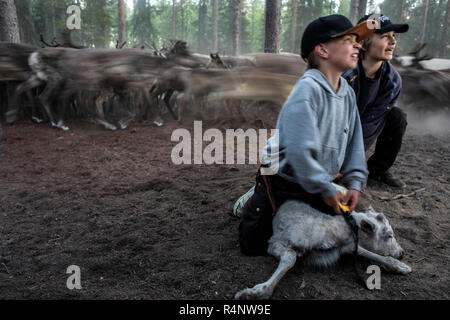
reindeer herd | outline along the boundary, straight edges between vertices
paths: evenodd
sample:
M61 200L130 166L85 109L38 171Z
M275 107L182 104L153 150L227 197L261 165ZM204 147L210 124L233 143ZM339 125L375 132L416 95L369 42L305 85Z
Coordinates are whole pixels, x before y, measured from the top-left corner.
M52 126L64 130L69 129L64 121L74 117L88 118L110 130L126 129L131 121L149 121L158 126L163 126L163 113L166 111L175 119L182 123L184 110L190 106L195 116L203 119L206 105L214 105L216 109L216 121L232 107L240 116L241 120L245 118L240 107L241 101L273 101L280 104L284 101L298 78L305 71L305 64L298 55L257 54L239 57L221 57L217 54L203 55L189 52L185 42L174 41L160 50L143 48L139 49L124 49L118 44L116 49L97 49L66 47L46 43L48 47L38 48L27 45L0 42L0 85L7 83L10 89L10 100L3 99L2 113L7 123L13 123L21 116L31 110L32 121L38 122L49 121ZM112 123L111 119L117 120L117 125Z
M266 101L282 105L297 80L307 68L298 54L269 54L263 53L240 56L222 56L214 52L209 56L190 52L184 41L172 41L159 50L152 45L138 49L128 49L118 43L115 49L92 49L74 45L67 41L63 45L53 42L49 44L40 39L47 47L39 48L27 45L0 42L0 117L12 124L25 114L31 114L32 121L39 122L48 121L54 128L69 130L64 121L74 118L90 119L110 130L126 129L131 121L150 122L157 126L164 125L163 117L166 112L181 123L186 110L190 110L196 118L204 119L209 110L213 109L215 121L219 121L223 115L235 114L244 122L250 109L258 110L258 103ZM404 101L408 104L427 98L427 105L448 108L450 101L450 77L447 73L421 68L419 62L429 58L417 56L422 47L416 50L415 63L409 67L403 66L400 62L394 63L403 77Z

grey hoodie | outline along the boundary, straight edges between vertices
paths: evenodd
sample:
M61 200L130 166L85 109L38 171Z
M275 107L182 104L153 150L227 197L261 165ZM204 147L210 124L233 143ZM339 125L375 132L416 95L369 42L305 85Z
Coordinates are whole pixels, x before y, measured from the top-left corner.
M310 69L300 78L285 103L279 115L277 123L277 134L269 139L263 153L263 163L268 164L273 171L289 181L296 182L306 191L313 194L319 194L323 197L328 197L336 194L336 189L331 183L339 172L343 174L343 181L349 189L361 190L365 187L367 179L367 171L361 126L354 92L345 79L341 77L339 90L335 92L325 75L316 69Z

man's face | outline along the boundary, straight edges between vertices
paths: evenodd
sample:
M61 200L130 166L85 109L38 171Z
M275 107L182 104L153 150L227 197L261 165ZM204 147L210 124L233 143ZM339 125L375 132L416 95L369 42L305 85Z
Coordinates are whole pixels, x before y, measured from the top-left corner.
M397 43L395 31L385 33L381 34L373 34L372 41L367 51L366 56L374 60L378 60L389 61L393 59L394 55L394 51Z
M325 45L328 53L328 60L339 69L343 72L350 70L356 67L358 62L359 48L360 50L361 46L357 41L357 35L347 35L342 37L328 41Z

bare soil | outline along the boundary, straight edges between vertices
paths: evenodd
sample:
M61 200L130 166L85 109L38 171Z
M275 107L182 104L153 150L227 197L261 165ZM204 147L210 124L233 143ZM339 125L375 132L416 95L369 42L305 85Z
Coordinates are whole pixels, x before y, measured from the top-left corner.
M230 215L235 200L253 185L258 165L174 165L171 160L172 148L178 143L170 141L172 132L181 125L169 120L163 128L135 123L129 130L110 132L88 122L72 121L68 132L57 131L45 125L23 121L13 126L3 126L3 148L0 175L0 299L232 299L237 291L268 279L278 263L273 257L247 257L240 252L238 240L238 220ZM407 183L407 190L395 190L376 184L370 184L363 194L359 209L365 209L369 204L387 216L406 255L403 261L412 266L413 272L405 276L382 272L382 289L371 293L356 284L351 258L344 258L335 267L323 270L303 266L300 262L283 278L273 295L273 299L450 299L450 271L449 266L450 131L427 131L410 123L401 153L393 171ZM71 265L80 265L82 290L68 290L66 268ZM275 117L264 122L244 124L229 122L219 126L221 130L275 125ZM426 190L409 197L388 201L379 199L413 192L422 188ZM372 263L361 259L360 266L364 271ZM193 132L193 119L182 126Z

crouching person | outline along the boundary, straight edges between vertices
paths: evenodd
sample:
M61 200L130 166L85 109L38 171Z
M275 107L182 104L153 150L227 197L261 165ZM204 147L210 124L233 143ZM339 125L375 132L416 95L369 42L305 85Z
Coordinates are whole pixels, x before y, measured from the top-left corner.
M282 108L277 121L277 135L269 139L265 150L266 168L262 167L257 175L255 187L237 201L233 212L241 218L239 229L239 239L242 252L247 255L265 255L268 247L267 242L272 234L272 217L283 202L289 199L296 199L306 202L323 212L334 214L340 214L339 202L348 205L352 211L358 203L360 191L366 186L367 174L362 131L354 91L341 76L346 71L356 68L360 46L358 42L363 40L373 33L367 22L362 23L354 27L348 19L341 15L331 15L314 20L308 25L303 35L301 44L302 56L309 64L309 68L299 80ZM342 180L349 190L344 200L331 183L340 171L343 176Z
M393 58L397 42L397 33L406 33L410 27L406 24L393 24L385 15L380 15L378 19L379 26L373 35L363 41L359 62L356 68L347 72L343 76L356 93L357 104L362 124L365 149L368 150L376 141L375 152L368 160L369 180L374 180L395 188L405 188L405 183L394 176L389 170L394 163L400 150L407 125L406 113L395 104L399 97L402 86L401 77L390 62ZM367 21L370 16L366 15L359 22Z

